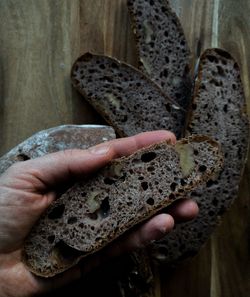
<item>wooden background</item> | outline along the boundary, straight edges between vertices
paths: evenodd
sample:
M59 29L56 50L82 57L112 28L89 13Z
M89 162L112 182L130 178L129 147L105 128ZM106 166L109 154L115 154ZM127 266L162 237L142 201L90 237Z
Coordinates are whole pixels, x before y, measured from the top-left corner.
M136 61L134 41L129 27L126 0L0 0L0 155L6 152L12 147L39 130L67 123L81 124L86 123L102 123L102 121L71 87L69 76L72 63L82 52L91 51L112 55L135 65ZM164 297L175 297L180 296L191 297L250 297L250 221L249 214L250 200L249 173L250 165L248 161L238 200L224 217L223 222L206 245L195 258L184 263L175 270L170 271L164 267L157 274L158 295ZM250 0L171 0L171 4L181 19L193 56L193 64L202 50L208 47L222 47L231 52L240 63L247 101L250 115L250 89L249 85L250 69Z

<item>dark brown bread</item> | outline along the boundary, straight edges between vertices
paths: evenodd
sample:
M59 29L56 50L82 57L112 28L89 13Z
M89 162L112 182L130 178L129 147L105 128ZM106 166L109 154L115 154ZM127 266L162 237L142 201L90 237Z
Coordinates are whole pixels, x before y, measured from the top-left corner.
M164 94L160 88L141 72L131 66L110 57L86 53L75 61L72 70L72 81L73 85L105 119L117 132L121 136L128 136L136 134L140 132L161 129L166 129L172 131L180 138L181 133L180 128L176 123L181 122L182 111L175 102L171 100Z
M225 158L225 166L218 179L210 179L205 185L201 186L192 193L191 197L196 200L199 206L200 210L198 217L193 221L175 226L175 230L158 243L153 245L152 253L156 259L170 263L175 263L180 260L189 256L196 254L200 248L207 240L219 222L222 215L231 205L234 200L237 196L240 182L247 156L249 137L249 124L246 109L243 87L240 77L240 70L238 65L231 55L226 51L219 49L207 49L201 57L197 80L196 82L192 113L189 123L187 134L195 134L204 133L220 141Z
M130 14L133 31L135 35L137 48L139 59L139 69L149 76L153 81L157 83L168 96L177 102L184 109L188 108L191 97L192 82L189 65L190 61L190 51L180 22L177 16L170 6L168 0L128 0L127 3ZM184 112L182 122L176 124L181 129L183 126L185 114Z
M29 138L17 146L0 158L0 175L9 167L13 164L19 161L24 161L29 159L33 159L53 152L69 149L86 149L91 146L98 144L105 141L113 139L116 137L114 131L111 127L98 125L63 125L51 128L46 130L40 131Z
M36 274L47 277L52 276L67 269L75 264L82 258L102 248L130 228L151 216L155 213L175 200L184 196L198 185L208 180L222 168L222 157L218 143L209 138L202 136L197 136L181 140L175 146L166 141L143 149L130 156L115 160L90 179L77 184L60 197L47 211L34 228L25 244L24 253L24 261L29 269Z

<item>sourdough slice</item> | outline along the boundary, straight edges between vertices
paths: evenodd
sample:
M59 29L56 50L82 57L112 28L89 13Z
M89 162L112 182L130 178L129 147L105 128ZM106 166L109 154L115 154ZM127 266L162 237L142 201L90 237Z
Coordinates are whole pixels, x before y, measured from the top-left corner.
M247 156L249 137L249 124L247 114L242 82L240 76L240 70L238 65L231 55L225 51L220 49L208 49L201 55L197 81L196 81L192 112L189 122L189 126L187 134L195 134L204 133L220 141L225 158L224 168L218 179L210 179L206 184L201 186L191 194L191 197L197 201L200 210L197 218L190 222L177 225L174 231L157 243L152 246L152 255L161 262L175 263L182 259L197 253L201 247L207 240L218 224L222 215L231 205L238 193L239 184L242 176Z
M99 125L63 125L55 127L49 129L40 131L30 137L20 144L15 147L7 153L0 158L0 175L9 167L14 163L43 156L44 155L58 151L69 149L87 149L87 148L105 141L110 140L116 138L115 132L112 127Z
M180 22L177 16L170 6L169 2L166 0L128 0L127 4L130 15L132 27L136 38L136 42L139 59L139 69L149 76L153 81L157 83L168 96L177 102L184 109L188 108L191 97L192 81L190 73L190 51ZM181 129L182 128L185 115L183 112L183 121L179 123Z
M110 57L86 53L75 62L72 68L72 81L73 85L105 119L110 124L111 124L120 136L128 136L136 134L140 132L162 129L172 130L177 136L181 135L181 129L176 123L180 122L183 112L174 101L170 100L162 91L160 88L141 72L131 66Z
M128 157L124 157L113 161L93 177L78 183L61 196L48 210L33 229L25 244L24 251L24 261L29 269L36 274L47 277L52 276L67 269L75 264L82 258L99 250L130 228L151 216L178 198L185 197L187 193L216 174L221 168L223 162L218 143L209 138L202 136L195 136L180 141L173 145L166 141L140 150Z

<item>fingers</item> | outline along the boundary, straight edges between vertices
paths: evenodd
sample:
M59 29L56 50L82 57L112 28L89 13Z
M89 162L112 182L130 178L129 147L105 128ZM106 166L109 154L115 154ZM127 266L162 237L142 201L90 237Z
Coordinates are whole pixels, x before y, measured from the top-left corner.
M166 212L171 215L174 219L175 223L179 223L184 222L191 220L197 216L199 211L199 210L198 206L196 202L190 199L179 199L166 208L164 212Z
M168 131L155 131L153 132L146 132L131 137L118 139L103 143L86 150L68 150L50 154L40 158L23 162L18 168L20 175L20 170L23 172L28 172L37 179L36 187L39 187L39 191L52 186L56 184L64 182L71 178L78 178L89 174L92 172L97 170L107 164L111 159L132 154L139 149L164 140L170 140L173 144L176 140L174 134Z
M119 238L118 240L111 244L105 252L105 255L114 257L133 250L144 247L153 241L158 240L164 236L172 230L174 226L174 220L172 216L168 214L160 214L150 219L150 220L145 223L137 227L130 232Z
M170 213L163 213L155 216L143 224L138 226L131 231L125 234L102 250L90 256L83 260L76 266L51 280L50 287L56 288L71 282L71 281L76 280L90 272L92 270L108 261L112 258L134 250L140 248L142 248L156 240L158 240L167 235L173 228L175 223L187 221L193 219L198 213L198 207L196 203L189 199L180 199L167 208L165 209Z

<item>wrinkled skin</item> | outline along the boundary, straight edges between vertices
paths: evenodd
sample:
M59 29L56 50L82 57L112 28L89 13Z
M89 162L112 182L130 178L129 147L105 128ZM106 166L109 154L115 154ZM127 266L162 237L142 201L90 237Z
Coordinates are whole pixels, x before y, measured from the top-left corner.
M141 148L166 139L175 142L175 136L166 130L142 133L132 137L114 140L98 145L87 150L68 150L47 155L43 157L14 164L5 173L0 176L0 297L27 297L46 292L59 287L82 277L92 269L111 258L131 250L142 247L153 240L159 239L171 230L176 222L189 220L196 216L198 211L197 205L193 201L186 199L177 202L169 207L167 213L159 214L120 238L101 251L87 258L81 263L67 271L52 278L45 279L36 276L29 272L21 261L20 256L24 240L39 217L56 197L58 190L75 181L94 172L106 164L112 159L130 154Z

